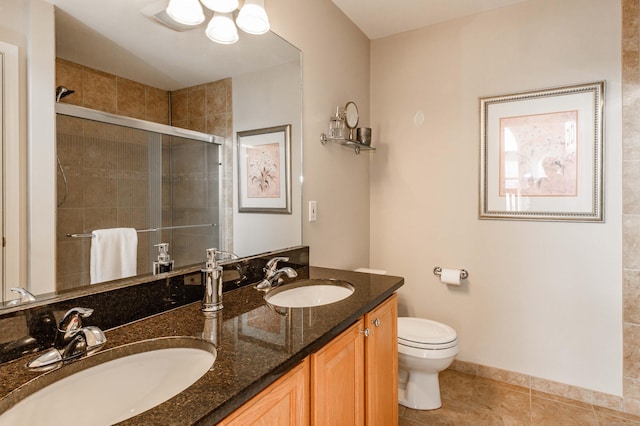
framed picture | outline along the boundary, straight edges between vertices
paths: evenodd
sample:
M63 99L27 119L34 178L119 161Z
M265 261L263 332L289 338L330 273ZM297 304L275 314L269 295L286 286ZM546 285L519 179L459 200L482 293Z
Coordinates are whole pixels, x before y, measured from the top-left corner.
M481 98L480 219L515 219L553 221L580 221L603 222L603 135L604 81L586 84L500 96Z
M238 184L238 198L239 212L276 213L291 214L291 141L291 125L284 125L275 127L246 131L237 132Z

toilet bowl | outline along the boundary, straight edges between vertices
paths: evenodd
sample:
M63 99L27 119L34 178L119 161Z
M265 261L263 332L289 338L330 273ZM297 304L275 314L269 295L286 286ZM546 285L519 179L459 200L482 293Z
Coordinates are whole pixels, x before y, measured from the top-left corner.
M400 404L409 408L421 410L430 410L440 408L442 404L441 401L438 374L450 365L458 352L457 336L455 330L449 326L435 321L420 318L404 317L398 317L398 365L399 369L398 386L398 399Z

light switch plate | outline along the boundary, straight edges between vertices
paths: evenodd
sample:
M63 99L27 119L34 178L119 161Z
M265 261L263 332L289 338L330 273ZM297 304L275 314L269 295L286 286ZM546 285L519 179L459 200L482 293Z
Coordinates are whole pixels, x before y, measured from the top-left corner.
M317 202L315 201L309 201L309 219L308 219L310 222L318 220L317 219Z

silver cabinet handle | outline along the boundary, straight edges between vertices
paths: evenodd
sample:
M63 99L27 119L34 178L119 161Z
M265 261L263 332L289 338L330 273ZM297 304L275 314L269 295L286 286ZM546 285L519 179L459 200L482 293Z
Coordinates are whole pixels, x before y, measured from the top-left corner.
M370 335L370 331L369 328L365 328L364 330L359 330L359 331L362 335L363 333L365 337L368 337Z
M379 327L380 325L380 321L377 317L376 319L371 321L375 326L375 327Z

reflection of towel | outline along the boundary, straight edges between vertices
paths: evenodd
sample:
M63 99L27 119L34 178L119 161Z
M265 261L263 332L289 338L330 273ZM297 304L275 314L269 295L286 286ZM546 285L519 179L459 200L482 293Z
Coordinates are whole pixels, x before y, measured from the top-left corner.
M131 228L113 228L109 229L94 230L91 247L91 261L90 266L91 284L132 276L137 274L137 247L138 241L136 229Z

